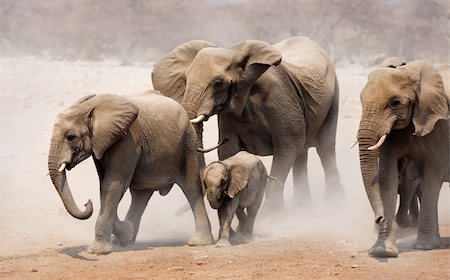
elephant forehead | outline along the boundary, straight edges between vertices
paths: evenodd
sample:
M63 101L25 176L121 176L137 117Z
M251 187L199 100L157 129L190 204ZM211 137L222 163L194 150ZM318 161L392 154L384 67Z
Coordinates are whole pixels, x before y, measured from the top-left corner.
M229 67L229 65L233 63L235 59L236 55L235 51L223 48L204 48L198 53L194 60L192 64L193 67L197 66L200 67L208 67L208 71L215 68L221 68L221 69Z
M58 115L55 122L55 127L59 127L63 128L63 127L67 128L75 126L78 124L78 125L82 123L82 121L79 115L76 114L71 110L70 109L66 111L59 114Z
M369 98L377 98L383 95L387 97L398 94L406 88L410 88L412 84L407 71L402 69L394 69L388 68L374 71L370 75L367 84L362 93L362 97Z
M213 164L212 166L211 164L207 170L205 170L205 178L204 180L206 184L210 185L214 185L220 183L221 179L225 178L226 176L226 170L221 165L217 164Z

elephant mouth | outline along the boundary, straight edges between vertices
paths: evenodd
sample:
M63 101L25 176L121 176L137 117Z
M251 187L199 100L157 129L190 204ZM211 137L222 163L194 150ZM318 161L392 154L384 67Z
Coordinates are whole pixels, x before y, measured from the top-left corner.
M58 172L62 172L66 170L70 171L73 167L73 165L72 164L65 161L61 163L59 167Z

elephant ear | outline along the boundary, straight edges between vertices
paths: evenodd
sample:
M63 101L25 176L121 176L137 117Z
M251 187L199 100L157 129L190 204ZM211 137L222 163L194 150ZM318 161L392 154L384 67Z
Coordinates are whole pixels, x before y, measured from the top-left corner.
M96 96L95 94L90 94L92 95L87 95L78 99L78 100L74 102L70 108L74 108L83 103Z
M96 101L89 114L92 139L92 146L94 155L97 159L101 159L105 151L122 137L126 135L128 130L138 116L139 108L125 98L117 95L106 94L97 96Z
M448 119L449 107L448 100L445 91L442 78L434 67L430 63L423 61L416 61L404 66L412 72L412 79L417 85L416 102L413 115L413 121L415 128L415 136L424 136L430 133L434 128L436 122L442 119Z
M247 41L242 41L232 46L231 49L241 53L240 62L244 70L237 85L236 91L230 102L230 111L237 116L241 116L251 88L260 76L272 65L278 65L281 61L282 56L280 52L268 43L262 41L252 40L245 40Z
M154 89L171 98L181 103L185 90L186 82L185 73L195 57L200 50L207 47L216 47L213 43L207 41L197 40L193 40L179 46L169 53L155 64L152 74L152 81Z
M226 193L230 198L234 198L239 192L245 188L248 182L248 172L245 167L244 167L240 165L236 165L231 167L230 171L231 175L230 181L227 191L226 189Z

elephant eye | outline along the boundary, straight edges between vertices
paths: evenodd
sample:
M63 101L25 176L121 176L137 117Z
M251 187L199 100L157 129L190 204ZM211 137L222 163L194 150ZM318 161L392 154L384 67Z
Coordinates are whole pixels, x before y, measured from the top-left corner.
M71 133L70 133L66 135L66 140L70 142L74 141L77 137L75 134Z
M390 106L395 109L396 108L402 103L398 100L396 99L392 101Z
M214 80L213 85L214 89L218 90L221 89L222 89L224 83L223 78L216 78L218 79Z

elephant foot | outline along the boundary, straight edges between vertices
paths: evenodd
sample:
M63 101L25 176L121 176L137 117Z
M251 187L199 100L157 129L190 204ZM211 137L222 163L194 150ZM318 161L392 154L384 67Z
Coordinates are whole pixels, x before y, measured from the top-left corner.
M266 195L266 198L264 203L260 211L260 214L262 218L267 218L272 219L270 218L278 219L285 216L287 212L282 194L280 195Z
M217 247L230 247L231 245L229 241L227 240L229 239L221 238L220 238L215 245Z
M249 233L242 230L240 232L239 230L235 232L231 232L230 230L230 235L229 239L230 243L235 244L242 244L250 242L253 238L252 239L252 234L249 234Z
M114 228L114 236L112 240L113 245L114 244L119 244L123 246L126 246L130 244L130 243L134 243L134 226L132 222L128 221L120 221L115 223Z
M89 247L87 251L89 254L93 254L102 255L108 254L112 252L112 247L110 243L108 241L104 240L95 240Z
M193 246L202 246L209 245L213 244L213 238L211 234L212 233L204 233L196 232L192 238L188 241L188 245Z
M294 191L293 200L293 205L298 208L309 208L312 204L312 199L310 193L301 193L297 191Z
M411 222L410 216L406 213L397 213L396 218L395 217L396 222L400 228L406 228L410 226Z
M415 249L424 250L430 250L435 249L440 247L441 242L439 234L421 234L419 231L416 241L415 241L413 246Z
M387 240L384 242L377 241L372 247L369 251L369 255L373 257L380 258L394 258L398 256L398 251L395 245Z

